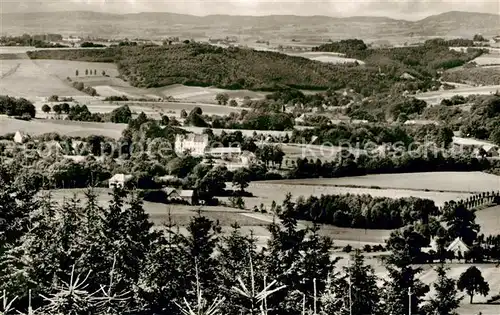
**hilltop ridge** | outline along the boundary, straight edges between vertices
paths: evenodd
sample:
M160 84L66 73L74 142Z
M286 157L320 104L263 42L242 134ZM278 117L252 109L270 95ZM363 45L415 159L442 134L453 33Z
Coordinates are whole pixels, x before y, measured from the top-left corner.
M164 12L151 12L120 14L86 11L61 12L2 13L2 34L43 33L56 33L111 37L118 36L159 38L167 36L177 36L197 38L235 35L240 37L255 38L289 38L339 39L356 37L363 39L373 39L393 37L426 36L471 36L479 32L486 36L496 35L500 29L500 15L493 14L453 11L431 16L415 21L410 21L386 17L364 16L342 17L318 16L279 15L257 16L217 15L198 16ZM22 25L18 20L23 20Z

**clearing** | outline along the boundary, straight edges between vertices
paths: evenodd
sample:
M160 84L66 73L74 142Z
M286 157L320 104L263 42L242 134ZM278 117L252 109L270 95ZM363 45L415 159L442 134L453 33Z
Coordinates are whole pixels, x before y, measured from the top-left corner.
M470 87L458 88L450 90L440 91L436 91L421 93L414 96L417 98L426 101L428 104L433 105L439 104L443 99L448 99L455 95L459 95L466 96L478 94L485 95L494 94L498 90L500 90L500 85L488 85L490 86Z

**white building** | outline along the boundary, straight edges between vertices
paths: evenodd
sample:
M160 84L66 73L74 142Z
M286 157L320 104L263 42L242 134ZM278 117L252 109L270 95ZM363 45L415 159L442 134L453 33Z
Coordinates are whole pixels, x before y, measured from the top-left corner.
M110 178L109 181L109 187L110 189L115 188L124 188L127 183L129 182L133 179L133 175L117 174Z
M205 150L205 155L209 156L213 158L222 159L233 159L238 157L242 155L242 151L240 147L219 147L217 148L213 148L206 151Z
M461 238L457 238L447 247L447 251L449 252L453 252L456 258L457 255L458 257L458 253L461 253L462 255L466 253L470 250L468 246L463 242Z
M209 139L208 135L204 134L189 134L185 135L176 135L175 144L175 152L180 155L189 152L193 156L203 156L205 153L205 151L209 144Z

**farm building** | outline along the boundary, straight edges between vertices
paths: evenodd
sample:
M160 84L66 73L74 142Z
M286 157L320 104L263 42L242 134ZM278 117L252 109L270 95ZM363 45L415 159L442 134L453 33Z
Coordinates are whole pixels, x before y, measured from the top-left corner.
M14 142L22 144L22 143L26 142L29 138L29 136L20 131L16 131L16 132L13 139L14 139Z
M224 159L231 159L239 157L241 155L242 151L240 147L218 147L220 148L215 148L205 151L205 155L209 156L213 158Z
M208 135L204 134L188 134L186 135L176 135L175 142L175 152L178 154L183 154L188 151L192 156L204 156L205 151L209 144L209 140Z
M114 176L109 179L109 188L124 188L128 182L129 184L133 178L133 176L132 175L120 174L115 174Z
M195 190L179 190L181 191L177 191L179 198L188 203L192 205L197 204L196 195L194 191Z

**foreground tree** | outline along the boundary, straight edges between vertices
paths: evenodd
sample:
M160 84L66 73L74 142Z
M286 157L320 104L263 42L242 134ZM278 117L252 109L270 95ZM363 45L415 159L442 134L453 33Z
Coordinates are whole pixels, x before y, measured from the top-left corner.
M443 213L443 218L442 220L447 224L448 234L452 240L458 237L460 237L467 245L471 246L476 239L480 228L478 224L475 223L476 216L474 210L470 210L462 203L455 203L453 200L444 206Z
M341 314L350 314L346 312L349 308L349 302L351 302L352 315L379 314L380 294L377 285L377 278L372 267L365 264L364 257L358 249L356 251L353 257L352 265L344 268L346 275L339 283L340 292L339 296L342 296L343 305ZM351 288L351 299L349 299L349 283Z
M437 280L434 284L436 295L432 298L427 306L429 314L444 315L455 315L459 314L455 311L460 307L460 302L463 297L458 297L458 291L456 287L456 281L446 276L448 269L441 265L435 269L439 278Z
M489 285L485 280L482 275L480 270L474 266L470 266L465 272L461 274L459 279L457 283L457 286L460 291L465 291L470 297L470 302L472 305L474 295L479 294L484 296L488 295L490 290Z

